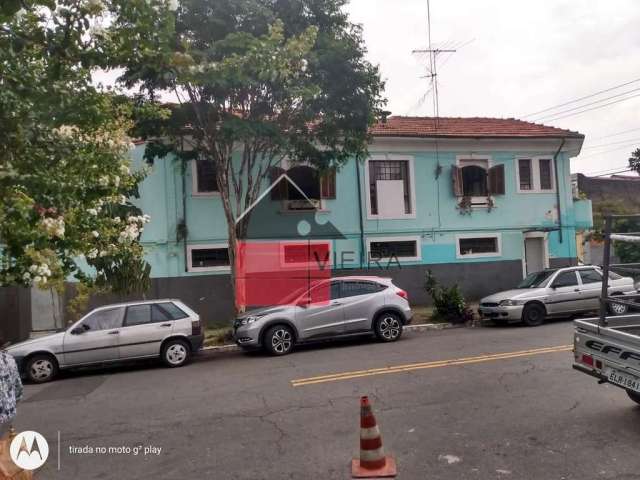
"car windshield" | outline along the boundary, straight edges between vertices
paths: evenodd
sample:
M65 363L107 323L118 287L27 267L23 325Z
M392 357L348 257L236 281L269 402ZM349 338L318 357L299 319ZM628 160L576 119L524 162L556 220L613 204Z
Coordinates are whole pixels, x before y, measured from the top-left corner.
M280 305L293 305L300 301L303 296L309 296L309 292L310 292L315 288L327 282L323 280L318 282L313 282L308 286L301 287L295 290L277 302Z
M545 270L543 271L537 272L529 274L518 286L517 288L538 288L544 286L555 271L553 270Z

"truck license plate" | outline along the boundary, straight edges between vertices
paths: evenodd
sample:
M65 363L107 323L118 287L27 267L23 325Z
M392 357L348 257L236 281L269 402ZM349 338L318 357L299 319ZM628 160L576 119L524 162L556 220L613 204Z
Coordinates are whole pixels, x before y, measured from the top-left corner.
M607 373L607 378L609 382L630 390L640 393L640 378L627 374L615 369L609 369Z

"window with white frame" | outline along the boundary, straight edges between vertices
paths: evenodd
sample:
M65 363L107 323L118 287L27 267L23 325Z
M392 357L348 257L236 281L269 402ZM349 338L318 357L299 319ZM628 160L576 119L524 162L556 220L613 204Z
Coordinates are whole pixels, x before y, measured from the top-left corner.
M457 258L467 258L501 256L501 238L499 234L471 234L469 235L460 235L456 237L457 247Z
M228 247L226 244L215 244L211 245L189 245L187 248L187 260L188 271L192 272L229 270L230 266Z
M204 160L196 160L192 161L192 180L193 178L192 189L193 195L212 195L218 193L217 179L215 167L214 163L211 161L202 159Z
M517 184L519 193L531 193L550 192L555 190L555 183L553 165L553 161L551 158L537 157L532 157L528 158L517 158Z
M412 158L392 158L383 157L368 160L366 173L368 184L367 194L368 196L369 216L375 218L387 218L385 219L412 217L415 213L415 202Z
M374 237L367 239L367 248L370 261L374 262L405 261L421 260L420 237Z

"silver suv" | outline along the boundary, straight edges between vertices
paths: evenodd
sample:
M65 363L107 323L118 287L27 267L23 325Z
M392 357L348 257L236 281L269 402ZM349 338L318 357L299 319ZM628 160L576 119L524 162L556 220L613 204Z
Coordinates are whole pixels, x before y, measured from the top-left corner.
M60 369L148 358L159 358L169 367L183 366L189 359L191 354L197 352L202 346L204 338L198 314L178 300L166 300L133 302L104 306L93 310L64 331L12 345L7 350L16 360L23 376L36 383L46 382L54 378Z
M381 341L390 342L398 340L402 334L403 326L411 322L412 313L406 292L393 284L391 279L371 276L348 276L319 281L300 291L295 292L277 306L250 311L237 318L234 324L234 339L239 346L245 349L263 348L274 355L288 354L296 343L337 337L375 333Z

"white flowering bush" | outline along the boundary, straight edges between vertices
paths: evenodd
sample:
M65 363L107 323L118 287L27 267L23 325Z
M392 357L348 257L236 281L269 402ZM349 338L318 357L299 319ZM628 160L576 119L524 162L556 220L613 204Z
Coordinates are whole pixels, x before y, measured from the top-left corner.
M112 43L118 39L105 32L111 0L47 1L34 0L29 2L0 2L0 173L0 285L38 286L42 288L61 287L64 281L74 277L82 282L84 287L128 291L133 286L148 285L149 266L144 262L140 236L149 218L127 201L137 195L137 187L146 174L146 170L133 171L130 161L134 120L153 111L113 91L96 87L91 79L91 70L106 67ZM161 3L167 12L173 3ZM92 274L86 273L85 262L91 267Z

